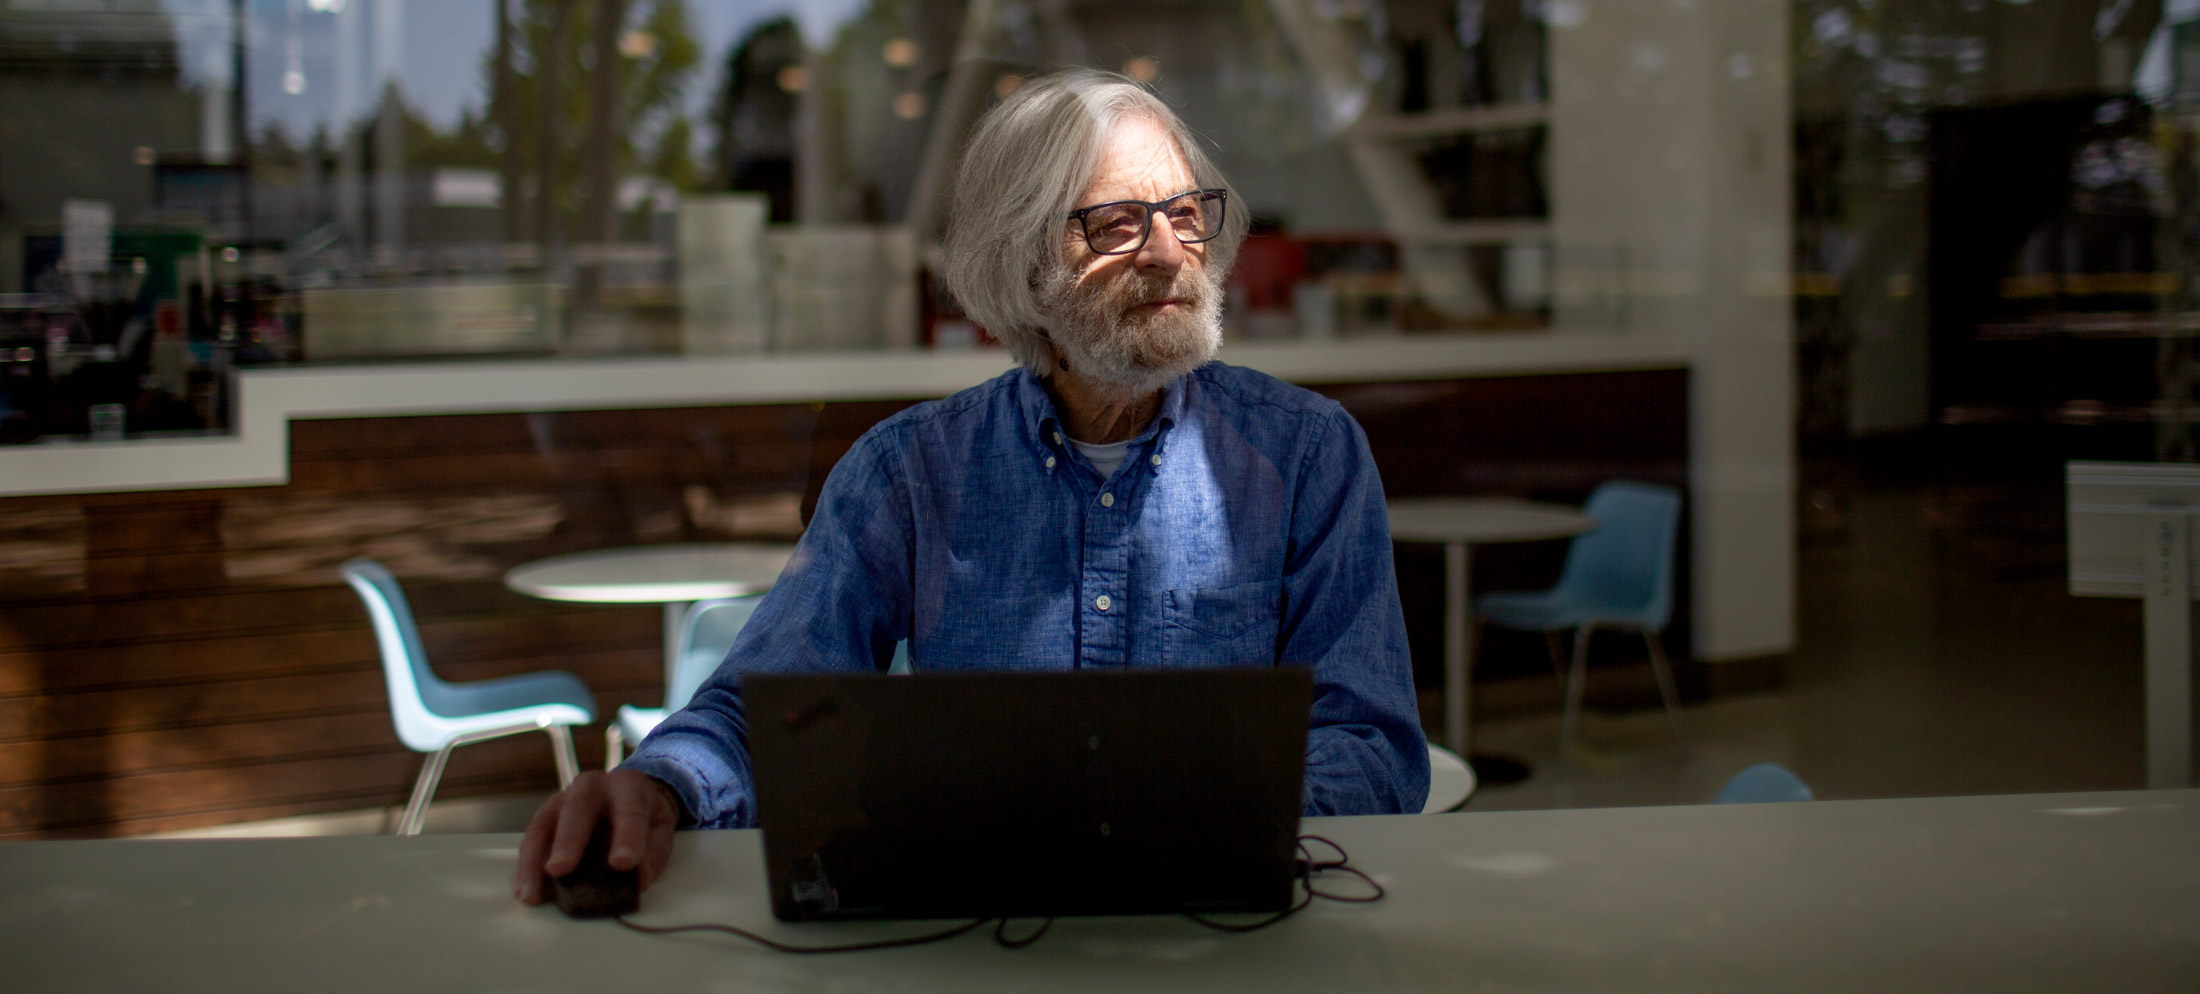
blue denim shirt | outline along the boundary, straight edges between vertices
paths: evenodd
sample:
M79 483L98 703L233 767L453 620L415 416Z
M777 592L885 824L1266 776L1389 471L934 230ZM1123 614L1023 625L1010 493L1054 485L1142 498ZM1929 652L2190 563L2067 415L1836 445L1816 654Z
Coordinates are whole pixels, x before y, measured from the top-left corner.
M1291 665L1312 666L1315 686L1302 805L1307 815L1415 812L1423 805L1430 776L1393 567L1381 483L1362 431L1338 403L1256 372L1212 362L1169 385L1156 417L1105 480L1065 439L1054 403L1035 377L1020 368L950 397L909 408L869 430L833 469L795 554L717 669L686 708L668 717L624 765L670 784L701 827L747 827L757 823L739 681L744 673L884 670L904 638L915 670Z

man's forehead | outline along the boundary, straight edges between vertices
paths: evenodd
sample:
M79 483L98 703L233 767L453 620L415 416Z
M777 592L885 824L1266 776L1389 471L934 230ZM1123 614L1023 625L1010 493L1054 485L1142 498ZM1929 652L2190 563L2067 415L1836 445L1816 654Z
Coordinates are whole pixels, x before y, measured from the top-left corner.
M1131 115L1123 119L1103 137L1085 201L1121 199L1154 200L1190 189L1194 184L1193 171L1171 132L1162 124L1145 115Z

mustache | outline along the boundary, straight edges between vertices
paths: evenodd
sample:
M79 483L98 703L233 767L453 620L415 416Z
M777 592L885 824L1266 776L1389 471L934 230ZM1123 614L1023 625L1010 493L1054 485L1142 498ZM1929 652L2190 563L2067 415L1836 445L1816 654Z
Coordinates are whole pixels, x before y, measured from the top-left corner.
M1189 271L1181 270L1167 278L1129 276L1108 294L1112 302L1127 308L1174 299L1195 303L1203 301L1211 289L1207 283Z

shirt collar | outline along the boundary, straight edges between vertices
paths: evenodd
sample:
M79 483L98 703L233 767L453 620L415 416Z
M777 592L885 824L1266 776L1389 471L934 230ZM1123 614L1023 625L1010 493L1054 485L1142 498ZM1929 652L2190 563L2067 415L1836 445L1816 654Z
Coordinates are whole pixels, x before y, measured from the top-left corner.
M1067 435L1057 444L1055 436L1062 422L1051 395L1045 390L1041 379L1027 369L1019 367L1016 371L1017 402L1033 438L1039 440L1041 447L1066 447ZM1187 403L1188 382L1197 370L1170 381L1163 389L1161 401L1154 420L1137 436L1129 441L1133 444L1139 444L1172 427L1181 419Z

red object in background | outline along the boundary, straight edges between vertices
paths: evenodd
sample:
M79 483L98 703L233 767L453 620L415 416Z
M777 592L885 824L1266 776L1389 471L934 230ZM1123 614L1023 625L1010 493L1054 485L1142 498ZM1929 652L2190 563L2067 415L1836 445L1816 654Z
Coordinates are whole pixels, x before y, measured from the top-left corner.
M163 339L179 339L184 337L185 330L178 302L172 299L163 299L155 307L155 329L157 337Z
M1294 287L1306 276L1306 251L1302 242L1279 233L1250 236L1241 244L1230 282L1243 289L1245 306L1251 311L1287 311L1293 308Z

